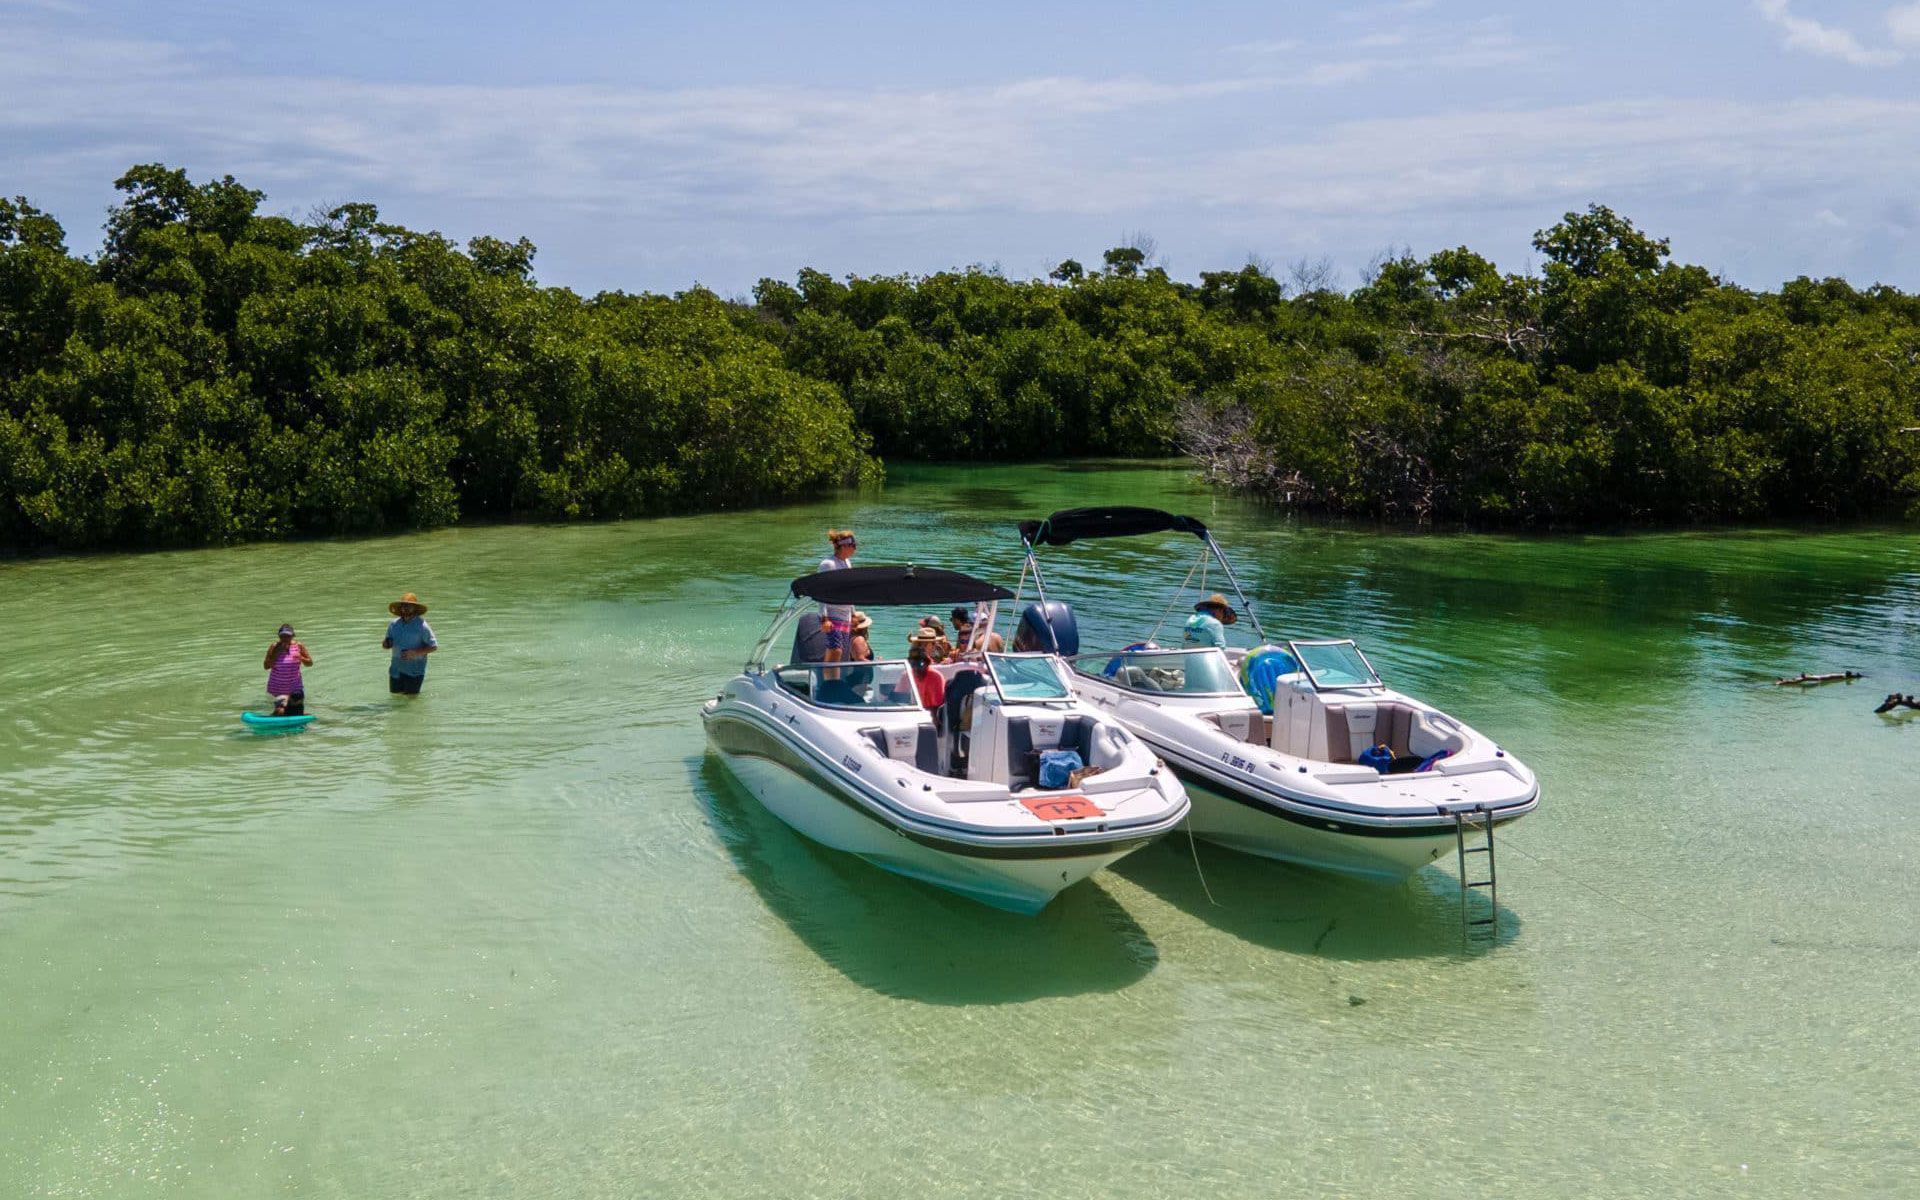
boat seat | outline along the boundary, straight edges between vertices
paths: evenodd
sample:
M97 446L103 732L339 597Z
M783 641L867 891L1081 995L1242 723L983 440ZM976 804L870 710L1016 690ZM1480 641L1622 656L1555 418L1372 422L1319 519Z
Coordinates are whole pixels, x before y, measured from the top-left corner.
M1254 710L1230 709L1206 715L1209 719L1231 737L1255 745L1266 745L1270 741L1273 718Z
M1038 752L1042 750L1065 749L1076 751L1084 764L1092 764L1092 736L1095 722L1084 714L1062 717L1058 741L1046 744L1035 744L1032 718L1012 716L1006 722L1009 787L1015 790L1033 783L1037 770Z
M932 724L914 726L909 740L909 731L904 729L889 731L879 727L867 727L857 731L870 741L881 755L891 761L907 761L903 753L907 745L912 745L912 763L917 769L937 775L941 774L938 735Z
M1376 744L1385 743L1397 758L1412 755L1413 732L1421 716L1416 709L1401 703L1350 702L1345 704L1326 706L1326 732L1328 761L1353 762L1359 753Z

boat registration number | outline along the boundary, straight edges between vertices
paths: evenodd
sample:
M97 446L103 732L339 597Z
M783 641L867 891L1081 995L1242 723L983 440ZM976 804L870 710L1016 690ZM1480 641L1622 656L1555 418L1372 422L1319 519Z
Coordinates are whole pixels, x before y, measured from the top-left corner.
M1081 796L1056 796L1052 797L1023 799L1020 803L1036 816L1044 820L1057 821L1092 818L1105 815L1103 811Z

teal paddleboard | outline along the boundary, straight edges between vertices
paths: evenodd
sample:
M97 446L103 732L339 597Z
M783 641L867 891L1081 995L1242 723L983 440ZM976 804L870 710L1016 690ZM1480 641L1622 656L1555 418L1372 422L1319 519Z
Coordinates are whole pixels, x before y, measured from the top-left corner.
M241 714L242 721L248 725L262 731L300 729L315 719L314 715L282 716L271 716L248 711Z

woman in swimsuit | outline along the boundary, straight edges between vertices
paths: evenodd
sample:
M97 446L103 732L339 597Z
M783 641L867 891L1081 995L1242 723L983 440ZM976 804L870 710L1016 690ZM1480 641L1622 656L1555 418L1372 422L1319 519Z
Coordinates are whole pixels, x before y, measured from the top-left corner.
M263 665L268 672L267 691L274 701L273 716L304 716L304 686L301 667L313 665L313 660L307 649L295 639L295 631L291 625L285 623L279 628L277 640L268 648Z

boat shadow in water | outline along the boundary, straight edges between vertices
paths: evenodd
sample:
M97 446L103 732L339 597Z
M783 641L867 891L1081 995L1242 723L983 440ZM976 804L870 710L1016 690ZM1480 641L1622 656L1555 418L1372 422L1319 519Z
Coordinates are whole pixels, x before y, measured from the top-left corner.
M814 844L773 816L732 777L716 756L707 753L693 766L693 785L712 826L743 876L767 905L815 954L855 983L885 995L937 1004L963 1005L1017 1003L1041 998L1120 990L1143 977L1158 964L1158 949L1122 906L1092 879L1073 885L1034 917L1007 913L881 869L853 855Z
M1427 866L1403 884L1370 881L1244 854L1201 841L1190 843L1184 830L1176 832L1113 867L1118 874L1192 917L1251 943L1286 952L1334 960L1362 961L1457 956L1463 952L1460 890L1454 875ZM1510 943L1518 936L1522 921L1503 905L1497 911L1493 938L1477 929L1475 949ZM1470 899L1475 917L1485 915L1485 901L1477 896Z

